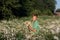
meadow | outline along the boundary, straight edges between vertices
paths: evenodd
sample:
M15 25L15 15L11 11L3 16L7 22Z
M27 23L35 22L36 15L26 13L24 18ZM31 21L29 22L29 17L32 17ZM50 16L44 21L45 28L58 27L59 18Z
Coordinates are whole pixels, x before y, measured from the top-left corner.
M25 21L31 20L31 17L28 17L16 18L8 20L0 20L0 40L60 40L60 17L56 16L39 16L38 19L40 27L40 31L39 34L35 35L29 39L28 37L30 37L30 36L29 32L27 28L24 24Z

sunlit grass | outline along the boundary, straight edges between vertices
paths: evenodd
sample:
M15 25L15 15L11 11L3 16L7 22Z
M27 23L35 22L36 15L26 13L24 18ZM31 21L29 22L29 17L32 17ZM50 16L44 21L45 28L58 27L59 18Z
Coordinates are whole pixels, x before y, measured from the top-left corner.
M24 25L24 22L29 20L29 21L33 18L29 17L25 17L18 19L18 18L10 20L6 21L8 20L1 20L0 23L0 40L30 40L26 37L28 37L30 36L28 28ZM57 16L40 16L39 15L38 20L40 24L40 31L38 35L34 35L34 36L29 39L31 40L55 40L54 37L54 36L58 36L57 37L60 38L59 34L60 32L59 33L60 29L60 18ZM26 36L26 35L27 35L28 36ZM36 39L34 39L34 38L35 38ZM57 39L58 38L56 38L56 39Z

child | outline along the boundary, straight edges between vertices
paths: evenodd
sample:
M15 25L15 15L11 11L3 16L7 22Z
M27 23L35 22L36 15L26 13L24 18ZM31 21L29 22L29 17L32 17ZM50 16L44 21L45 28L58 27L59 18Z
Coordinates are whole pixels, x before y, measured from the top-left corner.
M37 20L37 14L33 14L32 19L32 24L31 22L32 25L33 26L29 25L30 22L27 22L28 28L29 30L35 34L37 34L38 33L40 29L39 24Z
M31 29L34 33L38 33L40 29L39 24L39 22L37 20L37 14L33 14L32 19L32 29Z
M38 34L38 33L40 29L39 24L37 20L37 14L33 14L32 19L32 21L30 22L28 21L25 23L28 28L28 29L30 32L30 36L32 37L34 35Z

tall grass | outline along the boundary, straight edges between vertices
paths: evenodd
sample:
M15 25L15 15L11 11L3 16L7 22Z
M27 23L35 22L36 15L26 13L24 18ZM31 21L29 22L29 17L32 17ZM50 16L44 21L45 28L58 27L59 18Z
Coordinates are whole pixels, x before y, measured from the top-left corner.
M60 35L59 37L60 33L59 34L60 26L60 20L59 22L60 18L59 17L51 16L40 16L39 15L38 20L40 24L40 32L38 34L31 37L30 34L29 30L28 29L23 23L26 21L31 19L31 17L27 17L18 19L16 18L17 19L7 20L1 20L0 23L0 40L53 40L57 39L58 40L59 39L60 40ZM56 36L55 38L53 37ZM58 28L59 28L59 29L58 30ZM28 38L29 37L31 38Z

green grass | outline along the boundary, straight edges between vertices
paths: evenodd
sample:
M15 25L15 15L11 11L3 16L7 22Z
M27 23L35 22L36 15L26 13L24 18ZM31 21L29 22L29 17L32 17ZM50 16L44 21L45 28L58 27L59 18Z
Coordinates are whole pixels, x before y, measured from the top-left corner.
M17 18L13 19L6 21L8 20L1 20L0 23L0 40L30 40L27 38L29 35L30 35L28 30L26 26L23 24L24 22L32 19L31 17L24 17L19 19ZM54 34L50 31L52 30L56 30L52 28L59 27L60 27L59 24L60 26L60 20L59 22L60 18L57 16L40 16L39 15L38 20L40 24L40 28L41 26L40 31L38 35L34 35L32 38L29 39L34 40L56 40L54 39L54 35L56 35L56 33ZM57 34L58 38L60 37L58 32L58 36ZM26 36L27 34L28 36L26 38ZM50 29L50 27L51 27L51 28ZM2 33L3 33L3 34L2 35ZM34 39L34 38L35 38L36 39Z

